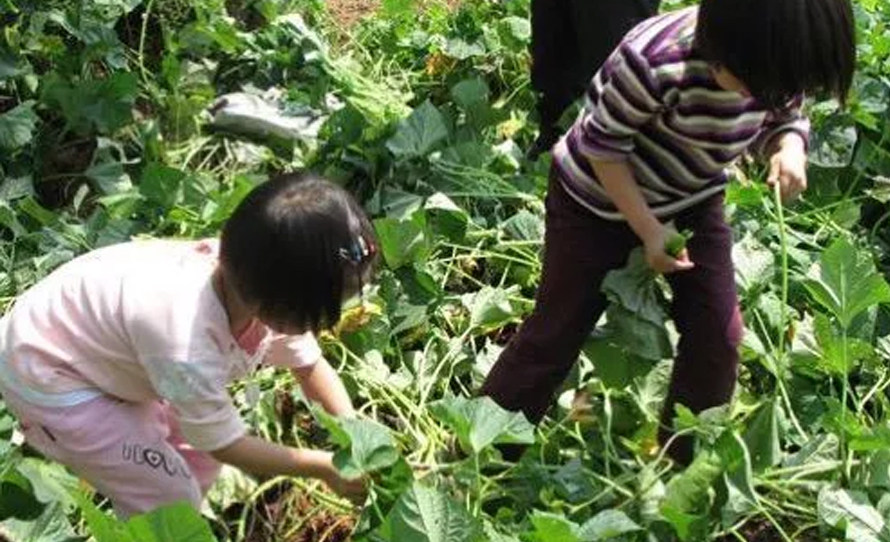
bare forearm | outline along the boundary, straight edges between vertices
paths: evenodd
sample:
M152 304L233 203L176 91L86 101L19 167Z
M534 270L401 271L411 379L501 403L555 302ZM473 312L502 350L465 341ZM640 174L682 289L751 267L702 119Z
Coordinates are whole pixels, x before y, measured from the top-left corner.
M256 476L276 476L280 475L319 478L323 478L330 473L331 455L325 451L292 448L269 442L253 436L245 436L229 446L211 453L213 457L219 461L236 467Z
M652 212L647 203L635 179L632 171L626 162L606 162L591 160L590 162L596 173L599 180L612 201L625 218L631 228L641 240L646 240L661 230L662 225Z
M305 369L296 369L295 374L299 381L303 392L309 400L320 403L324 409L332 415L344 417L352 417L355 413L352 402L339 376L326 360L322 358L314 365Z

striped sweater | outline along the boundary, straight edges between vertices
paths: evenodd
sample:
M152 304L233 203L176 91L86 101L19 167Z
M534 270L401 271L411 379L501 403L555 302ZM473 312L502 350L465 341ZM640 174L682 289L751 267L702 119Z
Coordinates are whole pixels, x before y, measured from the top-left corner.
M779 111L767 111L754 99L736 92L723 90L715 81L707 62L698 58L693 46L698 10L693 7L652 18L640 24L629 33L595 76L586 95L585 106L575 123L554 149L554 161L566 190L580 203L603 218L623 220L594 173L589 160L628 162L648 204L657 217L665 217L687 208L723 190L728 180L727 168L747 150L760 154L778 134L794 130L808 140L809 124L801 112L802 96Z

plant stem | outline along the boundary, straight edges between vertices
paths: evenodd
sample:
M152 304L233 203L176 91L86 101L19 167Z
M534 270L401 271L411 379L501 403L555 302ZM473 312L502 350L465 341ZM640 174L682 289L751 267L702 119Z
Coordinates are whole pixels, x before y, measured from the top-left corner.
M787 363L786 346L786 330L788 323L787 305L788 301L789 281L788 249L784 211L779 183L773 189L773 197L778 219L781 254L781 293L780 326L776 348L778 364L776 378L777 388L781 396L790 421L803 440L807 440L808 436L797 418L791 403L784 381L784 368Z

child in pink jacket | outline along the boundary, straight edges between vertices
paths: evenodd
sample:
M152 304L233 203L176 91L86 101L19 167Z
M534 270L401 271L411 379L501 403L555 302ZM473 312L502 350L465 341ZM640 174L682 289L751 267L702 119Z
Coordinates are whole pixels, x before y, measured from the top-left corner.
M306 395L334 415L351 416L354 409L341 381L323 357L313 333L337 323L343 300L359 292L371 269L375 251L372 229L360 206L341 188L317 178L283 175L257 187L241 203L223 229L220 241L133 241L92 251L67 263L20 296L10 312L0 322L0 392L19 422L27 441L47 457L64 464L111 499L118 514L124 517L183 499L198 507L224 462L257 475L289 475L319 478L344 497L359 497L363 492L363 483L340 478L327 451L289 448L249 435L227 391L227 385L263 363L291 369Z

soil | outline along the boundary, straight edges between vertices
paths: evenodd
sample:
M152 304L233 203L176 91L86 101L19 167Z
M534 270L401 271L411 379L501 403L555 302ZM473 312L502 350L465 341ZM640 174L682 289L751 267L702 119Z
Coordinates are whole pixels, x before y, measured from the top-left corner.
M763 520L749 522L741 528L741 533L745 540L749 542L776 542L784 539L771 523ZM798 542L821 542L823 539L816 528L805 531L797 535L794 540ZM737 542L737 538L731 535L727 535L715 540L715 542ZM785 530L790 533L796 530L791 526L784 526Z
M349 28L365 17L375 12L380 5L380 0L328 0L326 7L332 18L335 21L344 28Z
M251 504L245 518L245 542L345 542L349 540L355 524L355 518L350 515L339 515L322 508L309 496L285 481L272 487ZM226 516L232 518L240 517L242 510L237 506L227 511Z
M351 27L365 17L374 13L381 5L381 0L327 0L326 8L331 15L333 20L346 29ZM460 0L422 0L422 3L443 3L452 9L459 5Z

